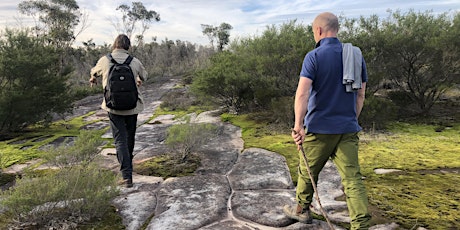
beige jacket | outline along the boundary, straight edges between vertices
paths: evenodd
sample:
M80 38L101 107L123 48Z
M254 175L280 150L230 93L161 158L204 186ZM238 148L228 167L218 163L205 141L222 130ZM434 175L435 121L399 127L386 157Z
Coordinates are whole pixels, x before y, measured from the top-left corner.
M102 84L103 90L107 84L110 67L113 65L108 58L105 56L99 59L96 65L92 68L90 72L91 76L100 77L102 76ZM111 113L119 115L131 115L140 113L144 108L144 101L142 95L138 87L139 99L135 108L130 110L114 110L107 107L104 98L101 107L101 108ZM148 74L143 65L138 59L134 57L130 65L134 75L136 77L136 81L145 81L147 78L147 74ZM123 49L116 49L112 51L112 57L119 63L123 63L129 55L128 51Z

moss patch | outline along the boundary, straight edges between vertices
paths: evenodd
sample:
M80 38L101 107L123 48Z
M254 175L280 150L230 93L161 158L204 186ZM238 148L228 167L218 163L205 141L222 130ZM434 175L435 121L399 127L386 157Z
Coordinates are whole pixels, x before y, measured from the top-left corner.
M24 163L33 159L39 158L44 151L41 148L55 141L59 141L59 139L78 136L80 132L80 128L86 125L98 122L98 120L90 121L83 120L88 116L94 114L94 111L87 114L65 121L58 121L53 123L48 127L37 125L31 126L21 135L11 139L0 142L0 166L5 168L17 163ZM104 130L100 131L104 133Z
M134 172L135 172L141 175L154 176L161 177L165 179L171 177L177 177L193 175L193 174L200 165L200 158L197 156L192 154L184 161L180 161L180 159L174 156L170 155L163 155L155 157L151 159L138 164L134 166Z
M405 228L422 227L430 229L453 229L460 224L460 213L459 209L460 201L460 189L456 185L460 183L460 176L457 170L460 166L460 138L459 140L460 129L458 124L448 128L440 132L436 130L436 126L428 125L418 125L403 123L395 123L390 126L390 133L377 135L363 134L362 142L360 148L360 162L363 174L367 177L365 183L369 192L370 203L385 211L384 215L389 218L395 220ZM393 168L403 170L403 173L395 174L377 175L372 172L377 168Z
M299 157L296 145L289 134L273 133L266 128L267 124L260 122L256 122L250 119L248 115L241 115L239 116L227 114L223 114L221 117L223 121L228 121L242 129L242 137L244 141L244 148L248 148L253 147L266 149L280 154L284 156L288 165L292 179L295 185L297 182L297 168L299 161Z
M460 177L459 173L460 163L460 124L455 124L444 129L440 132L437 125L422 125L403 123L393 123L387 133L361 133L360 150L359 154L362 173L366 176L365 184L368 190L370 205L370 210L373 215L373 224L387 223L393 221L408 229L423 227L430 229L456 229L460 224L460 213L459 209L460 201ZM286 158L294 183L296 182L297 175L298 155L296 147L290 136L289 130L282 134L270 132L264 122L255 122L246 115L239 116L223 114L222 119L242 128L242 137L245 143L245 148L254 147L262 148L279 153ZM377 175L373 171L378 168L401 169L402 173L397 174Z

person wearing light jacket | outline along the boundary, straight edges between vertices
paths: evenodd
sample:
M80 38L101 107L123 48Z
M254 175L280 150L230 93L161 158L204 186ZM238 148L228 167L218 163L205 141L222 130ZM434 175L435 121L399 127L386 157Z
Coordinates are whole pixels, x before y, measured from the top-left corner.
M120 168L122 179L119 183L131 188L133 185L132 177L133 167L132 163L134 146L135 144L135 135L137 124L137 115L144 110L144 100L139 88L147 78L147 72L142 64L135 56L129 65L132 70L137 84L138 98L137 104L135 108L128 110L115 110L107 107L104 98L101 107L103 110L107 111L110 120L110 124L116 150L117 159L120 164ZM91 77L89 81L92 85L97 83L97 77L102 77L102 87L105 88L108 82L109 71L112 65L113 65L107 56L104 56L99 59L94 67L90 71ZM119 63L123 63L129 55L129 49L131 46L130 39L123 34L118 35L113 44L111 54L114 60Z

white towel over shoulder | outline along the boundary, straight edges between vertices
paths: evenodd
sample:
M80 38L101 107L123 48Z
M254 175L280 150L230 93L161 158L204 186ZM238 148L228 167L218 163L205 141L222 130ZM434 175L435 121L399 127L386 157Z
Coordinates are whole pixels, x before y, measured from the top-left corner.
M346 92L353 92L357 90L362 88L362 53L359 47L354 46L350 43L343 43L343 51L342 55L343 61L343 83L346 87Z

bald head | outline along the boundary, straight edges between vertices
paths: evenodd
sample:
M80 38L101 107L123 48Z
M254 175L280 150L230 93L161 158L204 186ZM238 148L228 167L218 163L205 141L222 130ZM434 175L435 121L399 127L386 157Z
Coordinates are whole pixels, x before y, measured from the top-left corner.
M313 28L313 32L315 36L315 41L317 42L323 38L328 37L336 37L338 32L339 28L338 18L333 14L329 12L325 12L320 14L314 19L312 26Z

